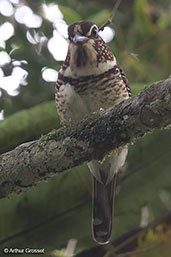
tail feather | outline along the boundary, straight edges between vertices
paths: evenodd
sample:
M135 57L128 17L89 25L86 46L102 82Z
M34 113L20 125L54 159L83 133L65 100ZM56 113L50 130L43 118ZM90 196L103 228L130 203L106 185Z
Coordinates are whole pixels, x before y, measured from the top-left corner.
M112 228L113 205L114 199L115 190L116 186L116 181L117 175L116 173L110 183L106 185L101 183L94 177L93 178L94 182L93 201L93 218L92 222L93 230L93 236L95 241L100 244L107 244L110 240Z

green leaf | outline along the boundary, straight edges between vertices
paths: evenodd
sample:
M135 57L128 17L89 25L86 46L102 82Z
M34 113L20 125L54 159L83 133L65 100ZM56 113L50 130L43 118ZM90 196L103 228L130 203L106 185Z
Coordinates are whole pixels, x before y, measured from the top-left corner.
M150 19L150 6L147 0L136 0L134 4L134 10L135 18L137 26L138 29L141 34L146 37L152 36L155 33L153 24L152 23Z
M98 12L93 15L89 16L88 19L89 20L95 23L99 26L106 22L110 16L110 11L106 9L104 9Z
M79 21L81 20L81 16L74 10L70 8L65 6L59 5L59 8L64 16L64 20L69 24L73 23L74 22Z
M165 29L170 26L171 26L171 13L169 12L165 13L162 14L157 23L160 29Z

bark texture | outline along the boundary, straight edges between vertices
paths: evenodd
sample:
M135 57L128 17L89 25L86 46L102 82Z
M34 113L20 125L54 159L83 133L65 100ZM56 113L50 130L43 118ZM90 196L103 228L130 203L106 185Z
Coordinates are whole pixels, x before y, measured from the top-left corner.
M121 146L135 141L137 138L142 137L148 132L167 127L171 124L171 78L153 84L138 95L121 103L117 106L108 110L94 114L75 125L70 127L52 131L38 140L23 144L11 151L0 156L0 198L8 196L14 193L18 193L54 176L68 169L94 159L101 159L112 150Z

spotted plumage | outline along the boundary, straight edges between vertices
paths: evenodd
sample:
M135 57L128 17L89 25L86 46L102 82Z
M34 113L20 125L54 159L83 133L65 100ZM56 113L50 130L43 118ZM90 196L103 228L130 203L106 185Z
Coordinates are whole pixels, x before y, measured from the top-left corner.
M122 70L118 64L115 57L98 33L98 28L94 23L87 21L72 23L68 29L69 46L66 58L59 72L58 80L56 86L56 102L57 108L60 118L62 124L67 126L77 122L87 116L92 112L109 108L121 102L122 100L127 99L131 96L130 88L126 77ZM101 162L94 160L87 164L94 177L93 206L93 234L94 238L98 243L103 244L108 242L111 236L112 216L112 205L117 172L124 165L127 154L127 145L114 151Z

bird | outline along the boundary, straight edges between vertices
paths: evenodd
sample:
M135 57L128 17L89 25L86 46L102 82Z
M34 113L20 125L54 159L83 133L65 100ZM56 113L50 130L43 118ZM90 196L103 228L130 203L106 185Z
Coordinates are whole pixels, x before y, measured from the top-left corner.
M117 105L122 101L131 97L131 90L126 77L123 71L119 65L114 55L99 34L99 29L97 25L90 21L77 21L68 26L68 51L65 59L59 71L55 92L55 98L57 109L62 125L67 126L77 123L94 112L102 111ZM114 150L102 160L93 160L88 163L89 169L93 176L92 205L92 229L93 239L100 245L109 243L111 239L112 229L113 209L117 176L118 172L125 163L128 151L127 145Z

